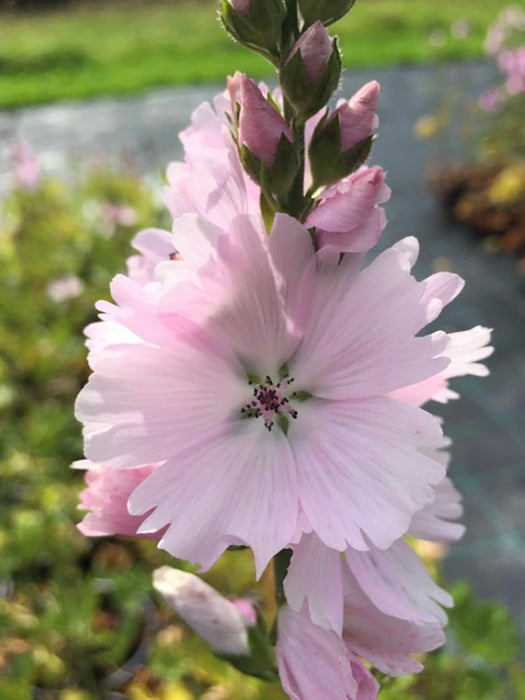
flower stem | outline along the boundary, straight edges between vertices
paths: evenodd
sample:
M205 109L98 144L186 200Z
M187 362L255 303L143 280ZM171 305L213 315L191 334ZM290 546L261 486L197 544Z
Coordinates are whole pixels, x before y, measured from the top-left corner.
M273 562L275 585L275 594L278 607L281 607L286 601L283 584L290 564L292 553L292 549L283 549L273 558Z

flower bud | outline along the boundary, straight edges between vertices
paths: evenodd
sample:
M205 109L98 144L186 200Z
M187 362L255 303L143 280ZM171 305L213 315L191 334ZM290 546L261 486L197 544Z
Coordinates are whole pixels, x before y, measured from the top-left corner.
M312 211L306 220L306 227L316 227L316 239L319 247L332 246L339 252L364 252L376 244L386 224L385 211L377 205L387 202L390 197L390 189L385 183L385 173L378 165L370 168L362 168L350 176L325 191L317 208Z
M293 144L293 135L287 123L278 111L263 95L261 91L254 81L242 75L240 79L240 107L238 136L240 145L245 144L258 159L264 162L268 168L272 168L280 139L283 135L289 142Z
M163 597L166 603L178 613L190 627L218 653L227 656L245 656L250 653L247 627L251 626L250 620L231 602L221 595L196 575L166 566L162 566L153 572L153 586Z
M379 126L379 120L375 111L377 106L380 90L380 84L376 81L372 81L366 84L347 101L342 102L337 108L331 118L338 118L340 131L341 145L341 151L345 151L370 135L371 131Z
M351 8L356 0L298 0L301 13L307 25L310 25L319 20L326 26L336 21L344 16Z
M372 145L371 131L378 126L378 118L375 112L379 95L380 87L378 81L371 81L361 88L350 100L341 102L331 116L327 114L318 122L311 139L309 149L309 158L313 181L317 187L330 184L348 175L362 165L368 156Z
M297 115L304 119L311 116L325 105L339 84L341 72L341 60L336 40L331 38L321 22L317 21L304 32L294 45L281 71L281 83L284 94L293 107Z
M238 116L238 142L241 161L246 171L255 182L272 194L278 195L288 190L298 169L298 158L291 129L271 100L271 96L265 97L255 82L242 74L237 74L228 83L232 105L232 113Z
M262 54L274 63L278 62L282 23L286 16L286 9L283 0L221 0L220 9L221 19L227 31L240 43Z

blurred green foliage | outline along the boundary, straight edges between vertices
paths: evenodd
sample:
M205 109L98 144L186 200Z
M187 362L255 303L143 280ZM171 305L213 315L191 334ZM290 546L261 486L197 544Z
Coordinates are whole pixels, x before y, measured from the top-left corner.
M156 207L152 193L134 174L99 171L85 177L71 177L63 182L42 178L34 187L16 188L0 206L0 415L2 427L0 446L0 694L1 700L96 700L116 689L132 700L285 700L281 688L244 676L218 658L153 594L150 571L161 564L179 565L149 541L87 540L76 531L78 493L82 486L82 471L68 469L70 462L81 457L80 428L72 416L73 400L87 376L82 328L95 319L94 301L108 297L108 284L114 273L124 270L131 234L143 225L170 226L165 213ZM524 700L525 677L519 662L518 638L510 615L501 605L477 601L464 584L455 588L457 606L452 612L446 650L427 656L425 673L402 679L383 679L382 700ZM248 552L228 552L206 578L221 591L234 596L250 595L254 579L253 564ZM271 579L264 579L255 597L268 617L272 615ZM53 282L78 279L82 285L63 285L58 295Z
M269 77L272 69L263 59L233 43L217 23L214 0L179 2L156 0L152 2L84 2L65 10L34 15L0 14L0 107L9 107L96 95L133 93L154 86L223 81L226 74L241 70L255 77ZM345 67L358 68L480 57L485 33L501 6L500 0L441 0L437 3L426 0L361 0L348 15L333 27L339 36ZM463 32L458 36L455 25L459 21L463 23Z

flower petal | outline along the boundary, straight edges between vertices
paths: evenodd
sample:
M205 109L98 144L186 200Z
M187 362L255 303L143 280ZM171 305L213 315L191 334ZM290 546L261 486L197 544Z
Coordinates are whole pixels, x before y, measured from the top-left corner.
M377 397L353 402L324 402L312 399L299 405L298 419L290 426L289 437L297 465L301 506L312 528L326 545L341 551L349 546L361 550L369 550L370 543L384 550L407 531L413 514L434 497L432 485L440 482L444 475L445 466L421 453L419 447L442 442L441 431L438 421L427 412L383 398Z

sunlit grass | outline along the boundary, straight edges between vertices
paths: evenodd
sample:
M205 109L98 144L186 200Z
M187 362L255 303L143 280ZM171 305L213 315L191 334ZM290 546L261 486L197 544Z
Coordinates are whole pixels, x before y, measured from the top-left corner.
M256 55L236 46L227 36L218 23L213 2L193 2L176 3L154 2L146 4L87 6L67 11L27 16L0 15L0 106L9 107L26 104L112 93L132 93L152 86L175 85L224 80L224 75L238 69L262 77L269 74L269 66ZM368 67L449 59L472 58L482 56L482 42L487 27L495 18L501 6L500 0L358 0L353 10L334 28L340 35L345 64L349 67ZM471 31L465 39L453 38L450 27L459 19L467 19Z

